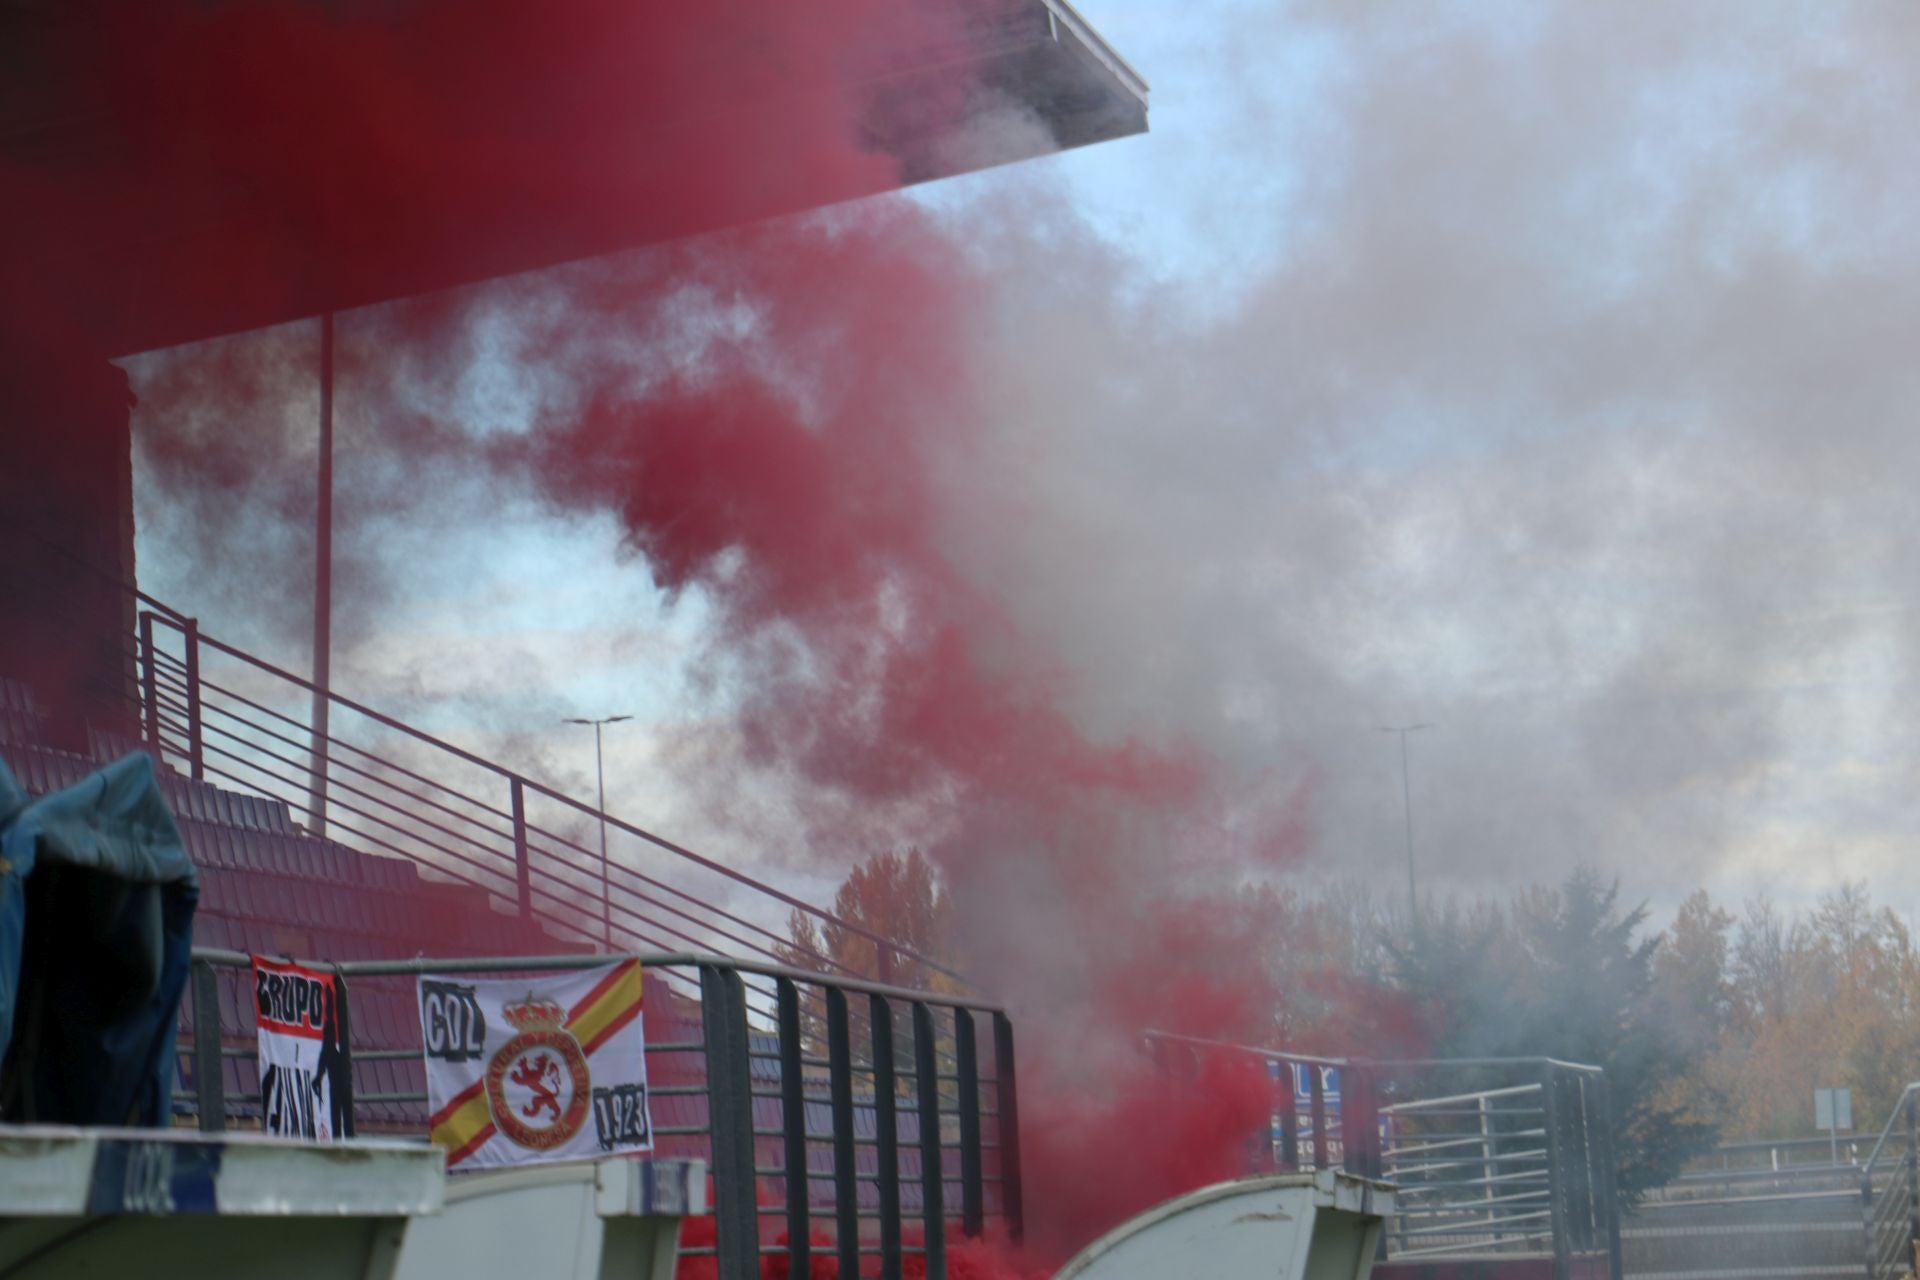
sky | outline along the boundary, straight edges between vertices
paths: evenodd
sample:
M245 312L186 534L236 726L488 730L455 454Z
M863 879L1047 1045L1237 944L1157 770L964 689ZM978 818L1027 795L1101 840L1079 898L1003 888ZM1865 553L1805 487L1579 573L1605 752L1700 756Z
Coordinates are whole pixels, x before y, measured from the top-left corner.
M1407 780L1419 877L1432 892L1472 895L1593 865L1664 912L1697 885L1733 901L1760 892L1794 905L1858 878L1903 915L1920 907L1914 704L1920 304L1920 10L1905 4L1190 3L1086 0L1077 7L1153 85L1151 134L942 183L911 194L988 283L985 320L971 340L987 407L979 452L935 512L953 569L1058 659L1068 711L1094 739L1197 743L1222 762L1221 829L1254 833L1305 793L1305 850L1271 875L1404 884L1407 830L1397 741L1378 726L1416 722ZM702 590L662 591L606 513L568 512L452 474L424 484L381 451L385 419L344 380L339 393L344 573L375 585L343 600L336 688L590 795L592 736L563 717L633 713L607 735L609 808L822 898L858 850L772 848L797 782L771 769L718 805L686 744L724 736L738 697L708 666L715 618ZM276 573L208 575L212 553L163 466L136 457L142 584L267 655L300 653L303 539L292 519L253 547ZM459 387L471 430L521 430L524 381L483 331ZM282 405L293 450L237 499L254 518L298 510L311 396L291 392ZM299 366L313 332L294 325L265 341L260 360ZM974 518L985 492L1021 515L1006 524Z

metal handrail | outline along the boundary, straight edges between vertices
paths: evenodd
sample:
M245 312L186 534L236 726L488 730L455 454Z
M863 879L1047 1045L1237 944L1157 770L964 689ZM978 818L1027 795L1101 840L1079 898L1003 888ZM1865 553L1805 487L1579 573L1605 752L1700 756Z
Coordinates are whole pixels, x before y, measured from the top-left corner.
M676 951L575 955L412 958L336 962L275 955L270 958L338 973L344 976L408 976L426 973L458 973L502 971L566 971L598 967L619 959L637 959L645 968L705 966L721 967L758 976L833 987L871 996L990 1014L1007 1014L1004 1004L977 996L904 987L857 978L827 977L813 970L698 951ZM195 946L192 958L223 966L244 967L252 963L248 952Z
M696 1022L667 1021L667 1038L646 1043L657 1075L647 1091L655 1097L700 1100L651 1130L673 1153L706 1155L712 1172L717 1244L688 1252L715 1258L722 1278L750 1280L767 1254L784 1255L793 1274L811 1274L815 1250L836 1254L841 1274L858 1274L862 1255L879 1254L883 1273L900 1274L904 1254L922 1254L937 1273L951 1237L982 1237L990 1218L1015 1243L1024 1226L1015 1061L1011 1025L1001 1005L966 993L932 992L693 950L626 955L427 957L300 963L340 975L336 1004L346 1032L339 1085L350 1090L351 1106L408 1107L384 1122L418 1126L427 1094L416 1087L352 1090L356 1064L419 1060L419 1048L355 1049L366 1035L351 1012L369 992L394 991L369 980L413 975L577 971L633 958L654 980L693 969L698 993L675 1012ZM217 1132L227 1124L225 1062L258 1054L235 1043L250 1029L222 1027L221 971L244 971L254 957L231 948L194 948L188 992L194 1032L182 1055L194 1064L192 1088L175 1099L196 1104L201 1128ZM775 1011L757 1022L746 1000L748 978L771 983ZM807 989L824 999L824 1027L809 1027ZM786 1192L780 1203L763 1203L762 1174L776 1177ZM785 1240L763 1245L762 1222L785 1217ZM834 1222L831 1245L816 1245L814 1225L822 1217ZM819 1170L809 1152L831 1143L831 1171ZM252 1001L243 996L232 1008L245 1024ZM877 1219L882 1226L877 1244L861 1228ZM779 1102L778 1112L755 1111L761 1099Z
M1623 1270L1608 1087L1603 1068L1543 1056L1462 1059L1330 1057L1155 1030L1143 1035L1159 1059L1165 1047L1188 1050L1196 1056L1237 1053L1287 1070L1274 1095L1264 1159L1284 1169L1344 1165L1349 1171L1398 1181L1406 1201L1384 1231L1387 1260L1477 1256L1489 1254L1536 1256L1544 1242L1555 1280L1571 1280L1578 1254L1604 1259L1605 1275L1618 1280ZM1489 1088L1381 1104L1384 1089L1404 1090L1411 1080L1465 1071L1490 1076ZM1304 1091L1295 1073L1302 1067L1341 1071L1338 1111L1319 1070L1309 1070ZM1479 1132L1469 1131L1470 1118L1482 1122Z
M1875 1143L1859 1166L1859 1191L1863 1207L1863 1229L1868 1257L1867 1268L1870 1280L1899 1274L1913 1261L1920 1234L1920 1151L1916 1151L1917 1098L1920 1093L1920 1081L1904 1087ZM1896 1131L1900 1132L1905 1142L1892 1150L1901 1160L1877 1195L1873 1184L1876 1171Z
M1539 1093L1543 1088L1538 1082L1473 1093L1417 1100L1380 1107L1382 1114L1399 1114L1403 1112L1416 1112L1424 1109L1463 1102ZM1514 1114L1511 1109L1503 1114Z
M1920 1082L1906 1084L1890 1113L1888 1120L1862 1164L1863 1175L1870 1174L1893 1132L1896 1122L1901 1119L1904 1110L1920 1089Z
M487 866L467 855L431 841L389 819L335 800L335 806L399 835L422 840L437 852L473 868L481 874L507 879L506 871ZM478 849L484 853L498 856L499 851L468 835L454 831L430 819L421 817L409 808L360 788L336 782L335 789L357 796L401 814L411 821ZM684 892L622 864L614 864L613 868L623 876L677 895L695 903L712 914L761 934L778 945L780 941L778 935L711 904L700 902ZM558 870L538 869L543 876L573 893L590 894L593 888L591 882L585 885L568 882L559 874L559 870L591 877L591 869L570 864L556 852L539 847L528 841L528 852L550 859ZM628 887L624 890L634 897L652 904L700 928L708 930L720 937L752 948L765 950L762 944L750 942L708 922L689 915L680 909L659 901L640 891ZM462 819L499 838L512 839L512 834L487 827L442 805L395 786L395 791L413 801L425 804L436 810ZM698 941L669 924L621 905L623 915L642 921L687 942ZM404 857L412 857L409 852L368 831L340 822L336 819L334 825ZM529 835L538 834L583 854L591 854L583 846L528 823L524 826ZM299 762L261 748L256 748L262 756L297 768L301 767ZM248 762L248 766L285 784L296 785L295 780ZM384 781L366 771L344 766L373 781ZM214 746L216 753L240 760L235 754ZM289 741L279 735L262 730L279 741ZM823 957L822 962L838 968L830 958ZM237 737L223 730L213 729L224 736ZM489 812L481 802L474 802L476 807ZM229 715L223 708L209 707L215 711ZM439 784L423 779L443 790L450 790ZM623 920L623 928L631 928ZM336 759L332 763L336 765L342 764ZM360 750L361 755L371 754ZM397 771L407 773L396 766ZM478 881L467 881L479 885Z
M966 976L933 958L698 853L678 843L600 809L328 689L326 695L330 703L543 798L565 806L589 822L600 822L746 887L785 906L875 945L879 949L952 979L965 982ZM140 601L156 608L156 619L184 634L192 634L197 645L232 658L309 694L318 692L313 682L201 631L194 622L135 589L130 589ZM342 745L419 782L459 796L464 801L499 816L507 816L483 802L329 734L323 736L328 743ZM283 720L291 719L266 707L258 708ZM226 696L239 696L223 689Z

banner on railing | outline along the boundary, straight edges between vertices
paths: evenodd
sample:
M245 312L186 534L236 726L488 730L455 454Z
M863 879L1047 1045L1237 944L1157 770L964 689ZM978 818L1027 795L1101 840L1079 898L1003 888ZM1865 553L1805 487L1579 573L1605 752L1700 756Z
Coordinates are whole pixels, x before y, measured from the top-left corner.
M316 1141L332 1141L352 1136L351 1115L345 1103L349 1090L344 1075L349 1069L340 1011L342 984L338 975L254 956L252 961L256 998L256 1015L263 1128L267 1133Z
M421 975L418 987L425 1053L432 1141L447 1151L449 1168L474 1168L640 1152L652 1147L645 1069L641 965L635 959L587 970L527 979L479 980Z

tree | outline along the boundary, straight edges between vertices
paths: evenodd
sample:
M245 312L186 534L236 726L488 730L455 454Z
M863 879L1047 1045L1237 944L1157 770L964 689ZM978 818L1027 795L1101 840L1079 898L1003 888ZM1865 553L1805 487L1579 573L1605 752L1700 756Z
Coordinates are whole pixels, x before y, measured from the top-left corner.
M1705 1049L1720 1038L1732 1019L1735 996L1728 973L1734 916L1713 904L1705 889L1697 889L1683 901L1654 960L1654 976L1661 995L1681 1033Z
M1524 889L1506 911L1487 908L1427 917L1412 944L1400 952L1395 978L1428 1012L1435 1057L1549 1057L1601 1066L1609 1081L1621 1194L1628 1203L1677 1174L1686 1160L1715 1141L1714 1124L1691 1113L1672 1093L1705 1046L1678 1034L1656 987L1654 961L1660 950L1660 936L1642 937L1646 908L1621 909L1618 886L1589 871L1578 871L1557 890Z
M835 894L833 914L838 919L818 923L811 914L795 909L788 920L791 945L779 949L783 961L798 967L889 982L896 985L952 990L931 985L945 977L920 960L888 947L886 955L867 934L876 935L905 950L934 959L946 952L947 901L932 865L917 848L910 848L904 856L890 851L876 854L850 872Z
M854 977L937 992L956 993L961 984L925 960L940 962L946 953L949 904L931 862L914 847L904 854L880 852L853 869L834 895L833 920L820 921L797 908L789 916L789 944L775 948L783 963L832 977ZM825 1051L826 1008L823 990L808 985L800 990L801 1034L813 1053ZM911 1047L905 1037L896 1035L896 1067L911 1072ZM852 1050L856 1061L865 1061L868 1055L857 1034ZM913 954L876 944L869 933ZM856 1010L854 1022L864 1023L865 1014Z
M1728 1071L1738 1052L1730 1052L1729 1036L1737 1001L1730 974L1732 914L1714 905L1706 890L1696 890L1683 901L1654 958L1655 990L1672 1033L1681 1043L1690 1059L1702 1066L1670 1084L1663 1099L1689 1118L1721 1125L1729 1119Z
M1654 963L1662 937L1638 938L1646 919L1645 905L1622 911L1617 882L1603 882L1597 873L1580 869L1563 884L1553 908L1526 916L1521 930L1533 967L1532 1007L1522 1004L1538 1052L1604 1067L1611 1091L1621 1193L1627 1204L1678 1175L1686 1161L1717 1141L1717 1126L1693 1115L1673 1099L1672 1088L1697 1064L1705 1047L1678 1033L1655 991Z

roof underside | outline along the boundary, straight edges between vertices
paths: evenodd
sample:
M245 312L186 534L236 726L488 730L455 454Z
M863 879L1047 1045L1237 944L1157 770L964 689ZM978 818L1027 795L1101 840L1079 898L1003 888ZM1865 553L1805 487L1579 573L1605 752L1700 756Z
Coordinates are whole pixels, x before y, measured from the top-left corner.
M853 140L830 162L814 163L813 103L752 87L735 92L720 67L689 112L655 100L647 112L607 111L609 97L579 90L567 75L496 66L458 82L480 86L459 122L460 149L403 145L447 124L437 117L416 131L409 99L381 100L378 129L349 118L302 119L300 109L241 108L249 154L273 157L270 175L170 144L150 153L125 141L126 121L92 109L67 75L20 76L0 92L0 171L26 172L58 195L39 219L1 226L9 252L30 258L102 350L118 356L538 269L1146 131L1147 86L1063 0L1010 0L992 22L969 24L964 42L885 52L884 70L850 87ZM501 155L525 155L534 137L555 139L525 180L486 172L495 129ZM30 4L0 11L0 43L12 23L76 25L59 7ZM376 186L349 176L369 153L386 166ZM205 127L191 93L173 137ZM284 103L267 67L264 100Z

